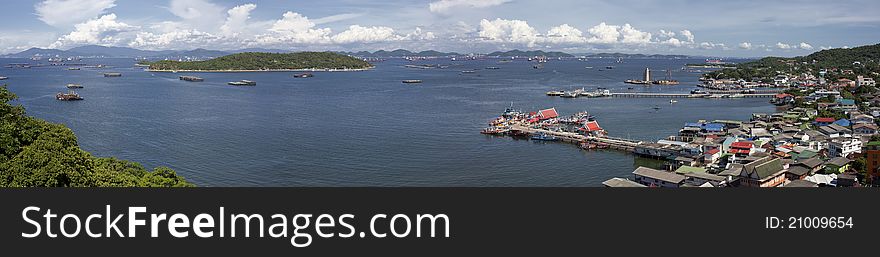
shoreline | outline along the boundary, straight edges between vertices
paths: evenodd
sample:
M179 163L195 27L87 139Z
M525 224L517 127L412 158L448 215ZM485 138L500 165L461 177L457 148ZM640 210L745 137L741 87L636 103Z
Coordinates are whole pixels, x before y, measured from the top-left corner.
M155 72L176 73L180 72L191 73L234 73L257 72L350 72L367 71L371 70L375 68L375 66L372 66L368 68L350 69L281 69L259 70L161 70L145 69L145 71L150 72Z

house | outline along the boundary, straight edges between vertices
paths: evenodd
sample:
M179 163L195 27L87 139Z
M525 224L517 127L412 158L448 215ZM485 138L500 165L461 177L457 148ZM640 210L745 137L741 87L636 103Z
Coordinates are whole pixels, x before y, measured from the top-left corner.
M844 173L839 175L838 174L837 182L837 184L836 182L837 187L855 187L859 186L858 180L856 175L853 173Z
M851 99L837 99L836 103L837 103L836 109L847 111L853 111L858 110L858 108L855 102L855 100Z
M873 78L861 76L862 75L858 76L856 81L858 86L868 86L872 87L876 86L876 82L873 79Z
M880 142L875 141L869 142L866 146L866 174L865 178L869 183L873 183L880 182Z
M845 119L842 118L842 119L837 120L831 124L833 124L838 125L843 127L847 127L851 126L851 122L849 120Z
M822 170L825 167L823 166L824 162L822 160L817 157L812 157L810 158L798 160L790 164L790 168L794 166L802 166L808 168L810 174L813 174Z
M555 108L549 108L551 109L547 109L539 111L539 119L544 120L548 119L557 118L559 115Z
M753 146L753 142L749 141L741 141L737 142L733 142L730 146L730 148L728 152L735 155L739 157L743 157L747 156L751 154L751 150Z
M630 180L622 178L614 178L607 180L602 183L605 187L646 187L646 186Z
M826 126L832 124L835 120L834 118L826 117L819 117L815 119L814 124L814 125L819 126Z
M812 182L816 184L820 187L835 187L836 185L837 174L814 174L816 175L808 176L806 180Z
M764 157L760 159L749 163L742 166L737 176L739 179L739 186L748 187L775 187L781 185L785 180L785 169L783 165L782 159L771 157Z
M639 167L633 172L635 181L643 185L655 187L680 187L686 178L685 176L671 172L663 171L658 170L644 167Z
M853 126L853 130L856 135L872 135L877 134L878 127L876 125L867 123L859 123Z
M810 181L804 180L794 180L783 186L784 187L788 188L789 187L803 187L812 188L817 187L819 186L815 183Z
M875 123L874 119L875 120L873 116L864 114L859 114L857 115L853 115L850 120L853 124L863 124L861 123L869 124L873 124Z
M840 137L850 137L852 134L851 130L845 127L841 126L837 124L829 124L831 125L824 126L819 128L818 131L823 134L832 139Z
M711 164L716 162L720 159L721 155L721 151L717 148L716 148L709 150L704 153L704 163Z
M808 176L811 175L811 171L808 167L801 165L792 165L785 171L785 175L786 179L791 180L799 180L804 179Z
M690 172L683 175L688 178L685 179L685 184L699 186L703 185L707 183L711 184L713 187L722 187L727 185L727 181L726 177L707 173L705 172Z
M845 172L849 167L851 160L843 157L837 157L825 162L825 173L830 174L839 174Z
M835 157L847 157L854 153L861 153L861 147L862 141L856 138L834 138L829 142L828 147L828 156Z

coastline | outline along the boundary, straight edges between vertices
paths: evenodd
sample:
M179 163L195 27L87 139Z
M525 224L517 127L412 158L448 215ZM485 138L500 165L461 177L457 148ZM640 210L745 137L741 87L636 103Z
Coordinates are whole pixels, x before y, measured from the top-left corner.
M145 69L145 71L150 72L161 72L176 73L180 72L195 73L234 73L257 72L350 72L367 71L371 70L375 68L375 65L367 68L351 69L281 69L259 70L163 70Z

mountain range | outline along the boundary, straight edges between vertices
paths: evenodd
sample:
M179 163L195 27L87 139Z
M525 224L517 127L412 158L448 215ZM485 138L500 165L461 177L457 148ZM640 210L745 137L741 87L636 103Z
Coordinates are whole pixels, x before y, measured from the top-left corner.
M158 51L137 49L125 47L114 47L90 45L73 48L66 50L37 48L33 48L17 53L0 56L4 58L29 58L35 56L52 57L56 56L63 57L79 56L84 57L125 58L143 57L150 58L179 58L183 57L200 58L212 58L237 53L250 52L288 53L293 51L289 50L254 48L243 49L231 51L225 51L201 49L187 50L166 50ZM550 58L583 56L590 58L647 58L658 59L687 58L691 56L683 55L658 55L611 53L595 53L573 54L551 51L547 52L539 50L531 51L513 50L509 51L496 51L486 55L496 57L508 57L545 56ZM432 50L416 52L401 49L391 51L381 50L373 52L364 51L356 52L338 52L340 53L359 57L372 58L382 58L411 56L426 57L461 56L462 54L454 52L441 52Z

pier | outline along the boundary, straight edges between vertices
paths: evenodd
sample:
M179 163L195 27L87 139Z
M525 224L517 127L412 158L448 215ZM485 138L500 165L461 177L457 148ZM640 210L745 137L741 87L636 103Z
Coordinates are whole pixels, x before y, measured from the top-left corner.
M554 136L558 138L562 142L577 144L584 142L602 143L607 145L609 150L610 149L618 150L631 153L635 153L636 148L640 147L651 147L644 143L646 142L630 139L610 137L605 137L587 136L582 134L571 132L561 132L532 128L519 125L514 125L509 129L525 132L530 134L541 133Z
M740 92L735 93L727 94L700 94L678 93L611 93L611 97L624 98L770 98L775 96L775 94L761 94L757 93L751 94L744 94Z

